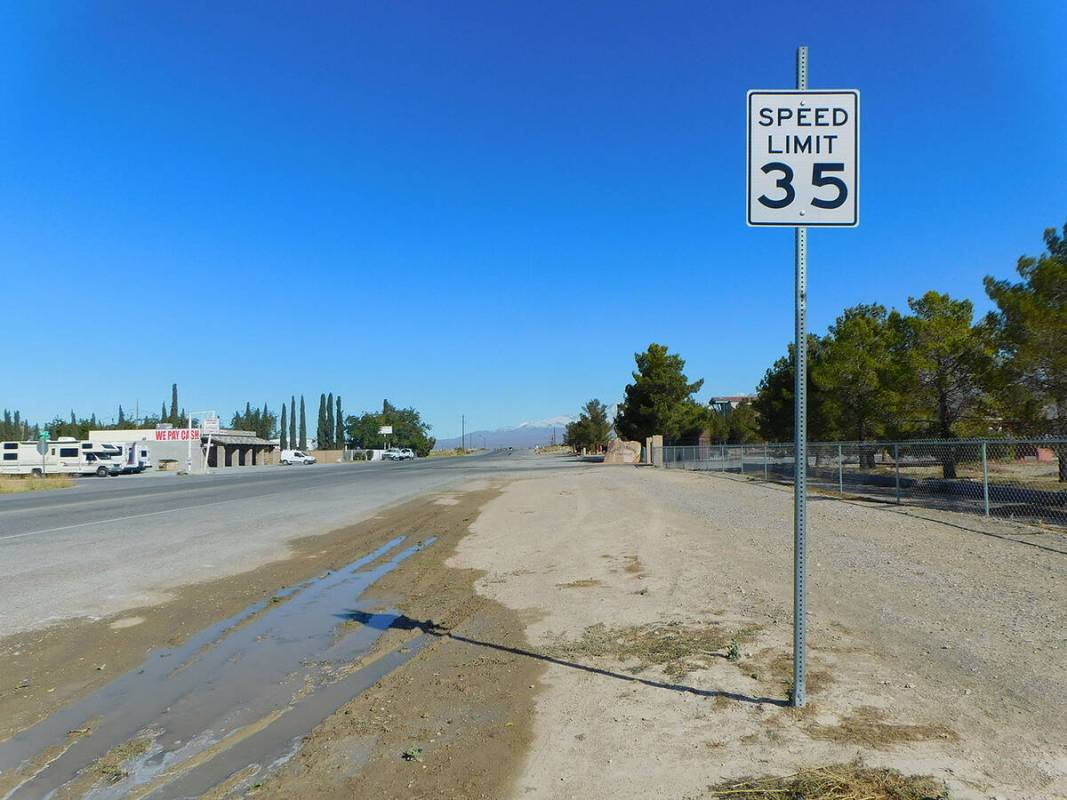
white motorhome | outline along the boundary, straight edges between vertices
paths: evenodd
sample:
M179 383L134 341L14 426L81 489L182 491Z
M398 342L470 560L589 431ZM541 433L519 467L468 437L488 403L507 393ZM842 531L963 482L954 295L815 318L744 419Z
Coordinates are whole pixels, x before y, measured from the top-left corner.
M105 452L92 442L81 442L69 437L62 437L54 441L47 442L47 450L43 456L38 451L38 442L0 442L0 474L24 474L33 475L56 474L95 475L102 477L118 474L122 471L122 465L114 459L111 452Z

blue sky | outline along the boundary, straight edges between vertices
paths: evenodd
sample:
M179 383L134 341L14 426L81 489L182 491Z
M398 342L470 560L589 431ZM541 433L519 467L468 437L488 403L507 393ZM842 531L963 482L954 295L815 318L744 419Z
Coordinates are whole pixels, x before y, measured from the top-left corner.
M983 275L1010 276L1018 256L1040 252L1042 230L1067 220L1067 53L1062 46L1067 2L1040 3L415 2L379 3L7 3L0 12L0 148L6 165L0 187L0 261L4 276L6 361L0 403L36 419L74 410L109 418L119 404L156 410L176 380L189 408L231 410L304 392L314 410L319 391L339 391L350 411L376 407L382 398L421 409L440 437L458 434L460 413L477 429L574 412L590 396L616 402L629 376L633 353L659 340L687 358L690 376L706 378L704 395L750 391L792 337L792 233L744 226L745 91L793 86L795 46L810 45L812 88L858 88L862 94L861 227L811 232L811 325L821 332L847 304L875 301L898 307L930 288L972 298L984 312Z

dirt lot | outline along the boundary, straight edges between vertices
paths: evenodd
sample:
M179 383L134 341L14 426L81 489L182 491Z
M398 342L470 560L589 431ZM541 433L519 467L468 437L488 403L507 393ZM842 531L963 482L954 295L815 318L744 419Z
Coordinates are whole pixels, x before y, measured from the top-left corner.
M551 656L534 720L535 738L512 796L586 798L702 797L707 786L748 773L783 773L860 756L869 764L934 775L946 781L957 798L1062 798L1067 796L1067 559L1064 537L1018 529L973 527L973 521L949 515L916 518L888 509L819 498L811 501L810 705L800 713L780 705L789 690L791 634L791 493L781 488L715 476L623 468L512 483L479 517L452 564L487 570L478 591L534 619L525 629L535 651Z
M1067 542L1064 537L926 512L921 519L889 507L819 498L811 500L810 705L800 712L787 708L791 665L791 493L779 487L713 475L623 467L598 467L557 473L420 499L348 529L299 542L291 558L234 578L190 587L168 603L93 622L78 622L0 641L0 739L139 663L150 647L172 643L286 586L350 562L399 533L438 541L374 585L374 598L405 613L368 659L421 639L430 642L418 655L310 731L298 753L276 775L256 779L247 793L258 797L486 798L704 798L721 781L853 760L945 780L956 798L1067 798Z

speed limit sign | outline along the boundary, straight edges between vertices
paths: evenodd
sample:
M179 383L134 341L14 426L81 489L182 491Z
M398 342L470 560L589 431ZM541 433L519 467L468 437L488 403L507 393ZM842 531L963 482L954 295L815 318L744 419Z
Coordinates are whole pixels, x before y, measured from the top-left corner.
M750 226L858 226L859 166L859 92L854 90L788 91L767 91L753 90L748 92L748 188L747 221Z

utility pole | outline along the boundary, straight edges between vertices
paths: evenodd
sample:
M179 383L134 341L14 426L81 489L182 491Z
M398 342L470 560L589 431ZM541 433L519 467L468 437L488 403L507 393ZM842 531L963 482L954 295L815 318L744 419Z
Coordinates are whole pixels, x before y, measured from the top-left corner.
M466 451L465 438L465 415L461 415L461 448L464 452Z

